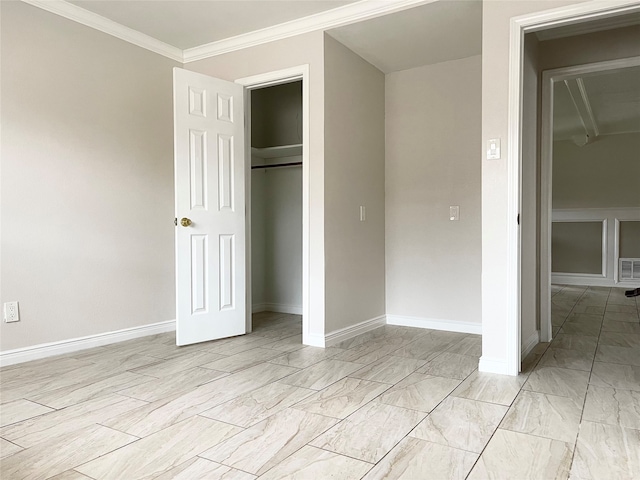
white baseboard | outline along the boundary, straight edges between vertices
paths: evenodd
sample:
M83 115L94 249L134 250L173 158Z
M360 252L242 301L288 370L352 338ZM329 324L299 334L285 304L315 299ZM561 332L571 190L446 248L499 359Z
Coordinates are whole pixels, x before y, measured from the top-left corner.
M386 323L386 317L383 315L337 330L336 330L325 335L324 340L325 346L328 347L334 345L385 325Z
M521 359L525 359L530 352L540 343L540 331L538 330L535 332L522 342L521 351Z
M487 373L501 374L504 375L517 376L519 372L513 372L509 367L507 362L501 359L487 357L482 355L479 360L479 365L478 369L480 372Z
M284 304L266 303L259 304L252 305L252 312L255 313L267 311L271 312L291 314L302 315L302 306Z
M592 276L590 275L583 275L577 274L575 275L563 273L552 273L551 278L551 283L554 284L566 285L587 286L617 287L621 285L615 283L613 279L596 274Z
M303 334L302 342L304 345L317 347L324 348L325 346L325 339L324 335L320 334L311 334L306 335Z
M434 319L421 317L417 317L394 315L386 315L388 325L393 325L430 329L482 335L482 325L479 323L464 322L449 320Z
M151 324L88 336L61 341L37 345L8 351L0 352L0 366L6 366L82 350L124 341L146 336L173 331L176 329L175 320L168 321Z

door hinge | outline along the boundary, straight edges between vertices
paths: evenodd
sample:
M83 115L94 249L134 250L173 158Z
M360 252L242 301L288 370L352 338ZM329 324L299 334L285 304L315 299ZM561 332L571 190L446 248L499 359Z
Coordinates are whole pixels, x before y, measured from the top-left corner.
M178 220L176 216L174 219L174 225L177 226L178 222Z

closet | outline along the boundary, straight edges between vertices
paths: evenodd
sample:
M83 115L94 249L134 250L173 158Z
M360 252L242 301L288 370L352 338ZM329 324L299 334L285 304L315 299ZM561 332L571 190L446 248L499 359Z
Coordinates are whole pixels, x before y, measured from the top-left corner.
M302 81L297 81L251 91L251 262L252 304L254 315L254 329L283 318L282 314L301 315L302 311ZM291 321L301 321L301 317L287 317ZM272 316L267 312L280 313Z

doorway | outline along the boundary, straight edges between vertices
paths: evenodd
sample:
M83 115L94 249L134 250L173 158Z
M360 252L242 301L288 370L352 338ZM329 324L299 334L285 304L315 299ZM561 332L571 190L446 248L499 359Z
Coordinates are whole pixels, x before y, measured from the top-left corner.
M247 304L246 331L251 332L254 328L254 305L256 312L256 327L261 324L275 326L279 321L285 323L292 318L285 315L298 315L302 326L302 344L324 347L324 342L317 342L311 331L311 319L309 306L310 288L310 238L309 234L310 212L309 192L310 188L309 165L309 65L303 65L236 80L245 87L245 151L253 153L245 158L246 205L247 209L246 222L248 255L246 267L247 287L246 300ZM259 126L253 147L252 129L254 121L252 103L254 99L261 105L277 104L272 108L275 124ZM273 245L273 241L292 229L297 230L299 241L293 242L302 254L283 251L283 241ZM277 100L280 96L287 93L292 97L285 111L283 124L279 124ZM294 209L277 217L285 221L287 228L278 231L272 213L283 213L277 208L279 203ZM275 261L282 266L275 275L273 266L266 268L265 260ZM293 188L286 192L277 190L283 183L291 186L297 183L298 189ZM298 272L300 280L285 279L287 272ZM271 237L271 245L265 242L267 226L275 236ZM271 194L272 203L259 202L266 194ZM252 223L254 218L259 222L254 231ZM301 224L300 213L295 212L296 202L301 212ZM256 181L255 195L259 198L254 199L254 177ZM297 265L295 258L301 258L301 265ZM287 285L293 285L293 289L287 289ZM259 258L254 259L254 252ZM276 296L271 295L275 289ZM275 90L273 98L269 98Z
M290 340L301 344L302 320L302 167L303 128L302 109L302 79L253 89L248 92L250 113L248 120L250 127L251 152L250 215L251 232L247 232L251 239L251 294L252 330L258 333L284 336L291 333Z

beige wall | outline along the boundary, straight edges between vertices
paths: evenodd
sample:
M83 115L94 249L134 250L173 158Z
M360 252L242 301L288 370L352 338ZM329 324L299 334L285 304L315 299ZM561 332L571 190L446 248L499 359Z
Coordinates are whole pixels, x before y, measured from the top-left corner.
M271 72L305 64L309 64L310 78L309 82L310 96L310 159L309 163L310 179L310 312L310 333L315 337L324 336L325 298L325 231L324 218L325 202L324 107L324 35L321 31L307 34L265 44L186 64L186 69L231 81L241 78Z
M174 288L172 97L172 61L112 37L20 2L1 2L2 109L2 283L0 303L19 300L21 322L0 325L2 351L175 319Z
M329 36L325 35L325 215L326 277L326 332L331 332L385 314L385 179L385 79L384 74ZM359 222L359 208L362 204L366 209L366 222Z
M640 25L626 27L540 42L539 54L540 58L540 69L543 70L610 60L631 57L640 55Z
M552 273L577 273L602 274L602 260L603 252L602 248L603 228L603 222L553 222L552 227Z
M489 368L493 371L511 371L507 363L509 347L508 328L510 319L504 294L508 289L509 270L506 253L508 249L508 232L517 219L507 217L508 195L508 173L509 147L507 139L509 122L510 24L513 17L574 4L582 2L573 0L536 0L524 1L496 0L483 2L482 109L482 146L491 138L502 138L502 157L498 160L486 160L483 147L477 150L477 157L482 159L482 301L483 353L480 366L484 369Z
M622 221L620 224L620 258L640 258L640 221Z
M302 143L302 82L299 81L251 91L252 147L267 147Z
M386 87L386 217L387 314L432 319L481 323L481 270L480 163L479 159L481 118L481 55L388 74ZM450 205L460 205L460 221L449 221Z
M622 134L597 137L594 142L581 147L568 140L554 142L553 157L553 209L589 208L640 207L640 133Z

